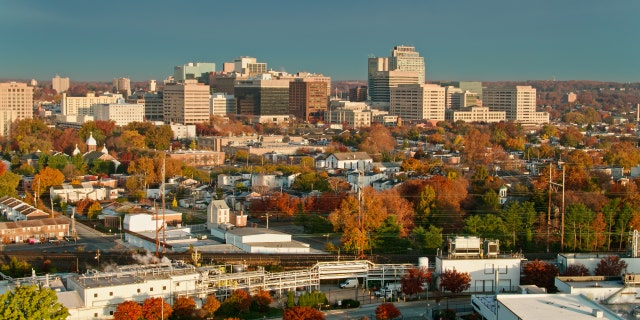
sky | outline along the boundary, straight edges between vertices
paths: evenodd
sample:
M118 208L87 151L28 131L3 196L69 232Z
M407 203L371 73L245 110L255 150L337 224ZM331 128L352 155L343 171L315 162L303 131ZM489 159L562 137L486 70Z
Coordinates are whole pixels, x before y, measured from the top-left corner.
M367 80L367 58L371 56L385 57L397 45L413 45L425 60L427 80L475 81L568 80L590 80L624 82L640 82L640 0L535 0L531 1L511 0L326 0L322 1L290 0L195 1L187 0L121 0L99 1L75 0L0 0L0 79L26 79L49 80L57 74L75 81L109 81L115 77L127 77L134 81L161 80L172 74L174 66L192 62L215 62L217 70L222 70L222 64L240 56L253 56L271 69L293 73L303 71L325 74L335 80Z

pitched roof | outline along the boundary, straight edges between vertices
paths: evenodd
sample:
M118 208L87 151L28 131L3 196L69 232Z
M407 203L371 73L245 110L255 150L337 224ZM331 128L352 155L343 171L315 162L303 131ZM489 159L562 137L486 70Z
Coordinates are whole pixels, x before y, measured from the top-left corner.
M365 152L342 152L338 153L333 153L333 156L340 161L351 160L372 160L372 158Z

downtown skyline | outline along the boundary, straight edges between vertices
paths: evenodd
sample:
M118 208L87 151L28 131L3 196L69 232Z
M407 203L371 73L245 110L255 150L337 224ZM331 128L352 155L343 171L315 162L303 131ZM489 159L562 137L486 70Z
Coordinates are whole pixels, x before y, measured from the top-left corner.
M250 56L267 63L269 69L293 73L301 71L322 73L336 80L367 80L367 58L371 56L386 57L394 45L412 45L425 59L427 80L474 80L483 81L556 79L561 80L590 80L624 82L640 82L640 64L637 60L640 44L634 38L640 30L633 17L640 8L640 1L626 0L612 3L595 1L538 1L532 4L503 0L481 2L461 1L400 1L392 3L380 1L327 1L310 3L289 1L246 1L240 6L234 2L193 1L183 2L157 1L113 1L105 5L75 0L59 2L4 0L0 4L0 29L4 35L6 48L0 51L0 78L49 80L56 74L78 81L108 81L115 77L129 77L134 81L161 80L174 73L172 67L190 62L215 62L217 71L222 69L222 64L240 56Z

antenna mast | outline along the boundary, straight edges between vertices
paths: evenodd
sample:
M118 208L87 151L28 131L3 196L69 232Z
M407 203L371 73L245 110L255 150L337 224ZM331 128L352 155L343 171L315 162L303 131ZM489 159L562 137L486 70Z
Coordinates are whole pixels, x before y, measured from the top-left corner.
M163 237L162 250L163 256L166 251L165 246L166 239L165 232L166 227L165 212L165 180L166 158L166 153L163 154L162 173L161 171L162 179L161 189L162 191L162 214L163 224L162 231Z

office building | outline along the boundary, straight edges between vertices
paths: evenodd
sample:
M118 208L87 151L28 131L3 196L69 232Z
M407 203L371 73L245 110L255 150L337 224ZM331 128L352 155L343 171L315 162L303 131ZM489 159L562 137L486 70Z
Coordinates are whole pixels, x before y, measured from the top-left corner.
M174 72L173 77L175 82L183 82L186 80L195 80L201 83L209 84L209 73L215 73L215 63L208 63L200 62L196 63L190 62L189 63L181 66L174 66Z
M68 77L62 79L59 75L55 74L57 75L52 79L52 89L56 91L58 93L66 92L69 88L70 84L70 81Z
M451 84L464 91L462 92L467 91L478 94L479 99L482 100L483 90L482 82L474 81L457 81L459 82L454 82Z
M445 105L446 109L448 109L452 108L452 97L454 94L463 92L461 89L453 86L446 86L445 89Z
M357 86L359 87L350 88L349 91L349 101L354 102L361 102L366 101L367 97L367 90L368 90L367 86Z
M130 79L128 78L120 77L122 78L114 78L112 82L113 92L116 93L121 93L125 96L126 96L130 95L131 91Z
M116 126L124 126L132 122L143 122L145 112L144 110L145 106L140 104L124 103L126 102L122 99L116 103L110 104L99 104L94 106L94 114L95 120L102 121L114 121Z
M210 111L211 115L223 116L227 116L229 114L236 114L235 105L235 98L233 95L229 95L220 93L216 93L211 96L210 103Z
M289 113L301 121L315 122L320 121L324 118L324 112L327 108L329 95L327 81L314 81L315 79L311 77L309 78L298 78L289 83Z
M0 135L8 136L10 132L12 123L17 120L27 119L33 117L33 87L29 86L25 83L11 82L0 83Z
M440 121L445 119L445 88L435 84L402 84L390 88L391 98L389 114L400 117L403 120L435 120Z
M85 97L70 97L65 93L62 94L61 105L62 115L85 115L92 116L94 115L93 106L97 104L107 104L116 103L118 100L123 98L122 94L105 93L97 96L93 92L89 92Z
M267 63L259 63L256 58L251 57L247 56L243 56L236 58L233 62L233 69L229 72L235 72L250 77L255 76L259 74L267 73Z
M212 92L217 93L230 95L234 95L236 82L242 80L248 80L248 76L237 73L211 73L210 76L210 85L212 89Z
M468 107L481 106L483 102L479 98L479 94L468 91L460 92L452 93L449 97L449 106L447 106L447 109L459 109Z
M419 80L419 76L417 72L409 71L380 71L374 73L371 77L369 85L369 95L371 103L381 103L379 108L388 111L388 105L390 101L390 89L402 84L420 84Z
M369 127L371 125L372 115L370 107L363 102L354 102L335 100L331 100L329 110L325 111L325 121L330 123L341 124L351 128Z
M425 69L424 58L420 56L413 46L404 46L395 46L391 52L391 55L388 60L388 66L389 70L407 71L414 72L418 72L418 80L420 84L425 83Z
M149 80L148 87L148 91L151 92L156 92L157 87L156 80Z
M506 111L490 111L488 107L463 107L465 108L447 109L445 115L445 119L452 122L462 121L467 122L475 122L494 123L504 121L506 121Z
M136 92L127 98L126 101L127 103L143 105L144 107L144 121L163 121L163 92Z
M164 123L195 124L209 121L210 115L209 111L210 109L210 91L209 86L202 83L199 83L195 80L184 80L183 82L175 83L169 83L164 86L163 97L163 107Z
M529 86L511 86L509 87L489 87L483 89L483 106L489 107L490 111L504 111L506 114L506 120L518 122L525 124L540 124L549 122L549 114L546 112L536 112L536 89Z
M252 122L277 122L288 121L289 113L289 80L275 80L268 74L263 74L258 78L237 81L235 86L236 110L237 115L243 117Z

